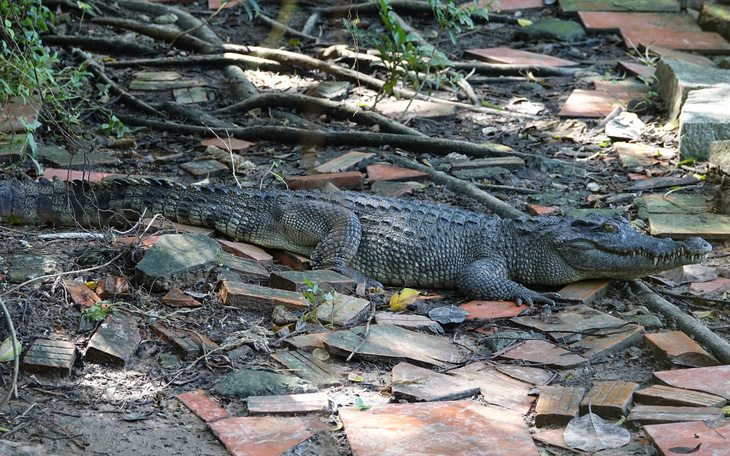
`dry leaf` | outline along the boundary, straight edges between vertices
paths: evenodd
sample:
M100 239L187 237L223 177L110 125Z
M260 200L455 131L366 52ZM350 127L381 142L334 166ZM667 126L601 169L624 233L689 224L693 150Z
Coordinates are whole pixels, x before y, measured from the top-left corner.
M390 300L390 306L393 311L401 311L405 310L408 304L412 304L416 299L420 292L416 290L408 288L404 288L399 292L393 295Z

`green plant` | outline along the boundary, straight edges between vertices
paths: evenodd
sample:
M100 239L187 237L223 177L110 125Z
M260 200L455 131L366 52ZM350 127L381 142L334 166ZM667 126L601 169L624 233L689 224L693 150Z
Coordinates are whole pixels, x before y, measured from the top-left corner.
M96 323L104 320L110 314L117 311L117 307L118 303L112 303L108 301L99 301L85 309L81 311L82 316L86 321Z
M305 277L304 280L308 288L301 293L309 302L312 307L311 311L303 316L302 319L306 321L318 322L319 320L317 313L319 306L325 303L329 303L332 310L334 307L334 303L337 293L333 291L325 293L323 291L318 284L314 284ZM332 320L334 316L332 312L330 316L330 321L329 325L333 326Z
M144 127L128 127L120 120L114 115L110 113L109 118L107 123L101 125L100 129L103 133L116 136L118 139L128 134L146 128Z

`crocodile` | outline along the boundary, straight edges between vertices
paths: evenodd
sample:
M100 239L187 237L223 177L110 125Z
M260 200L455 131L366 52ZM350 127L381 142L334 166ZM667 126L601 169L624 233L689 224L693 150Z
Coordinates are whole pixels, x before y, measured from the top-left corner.
M503 219L447 205L406 199L375 196L356 192L295 191L184 185L156 179L120 179L98 182L88 182L41 179L37 181L0 180L0 217L27 224L79 225L93 227L131 223L144 214L161 214L171 221L213 228L228 237L267 248L283 249L310 257L314 268L329 268L370 285L410 286L429 288L457 288L470 298L513 301L529 304L553 304L556 294L535 292L524 285L562 285L584 279L598 278L631 279L702 261L712 251L709 243L698 237L677 241L640 234L625 218L590 215L582 219L541 216L517 219Z

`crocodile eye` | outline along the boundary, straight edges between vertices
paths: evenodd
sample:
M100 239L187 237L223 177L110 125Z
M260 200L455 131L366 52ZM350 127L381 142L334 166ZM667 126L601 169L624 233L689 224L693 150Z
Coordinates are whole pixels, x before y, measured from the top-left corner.
M607 232L608 233L613 233L618 231L618 229L615 224L607 223L603 225L603 231Z

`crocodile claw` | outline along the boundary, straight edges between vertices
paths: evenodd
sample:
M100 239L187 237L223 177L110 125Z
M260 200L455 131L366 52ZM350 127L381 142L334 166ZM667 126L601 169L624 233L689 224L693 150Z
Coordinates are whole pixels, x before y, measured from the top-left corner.
M552 306L556 305L554 299L560 298L560 293L547 292L543 293L535 292L531 292L530 294L526 294L519 297L516 297L515 301L518 306L524 304L528 305L531 309L535 304L537 304Z

